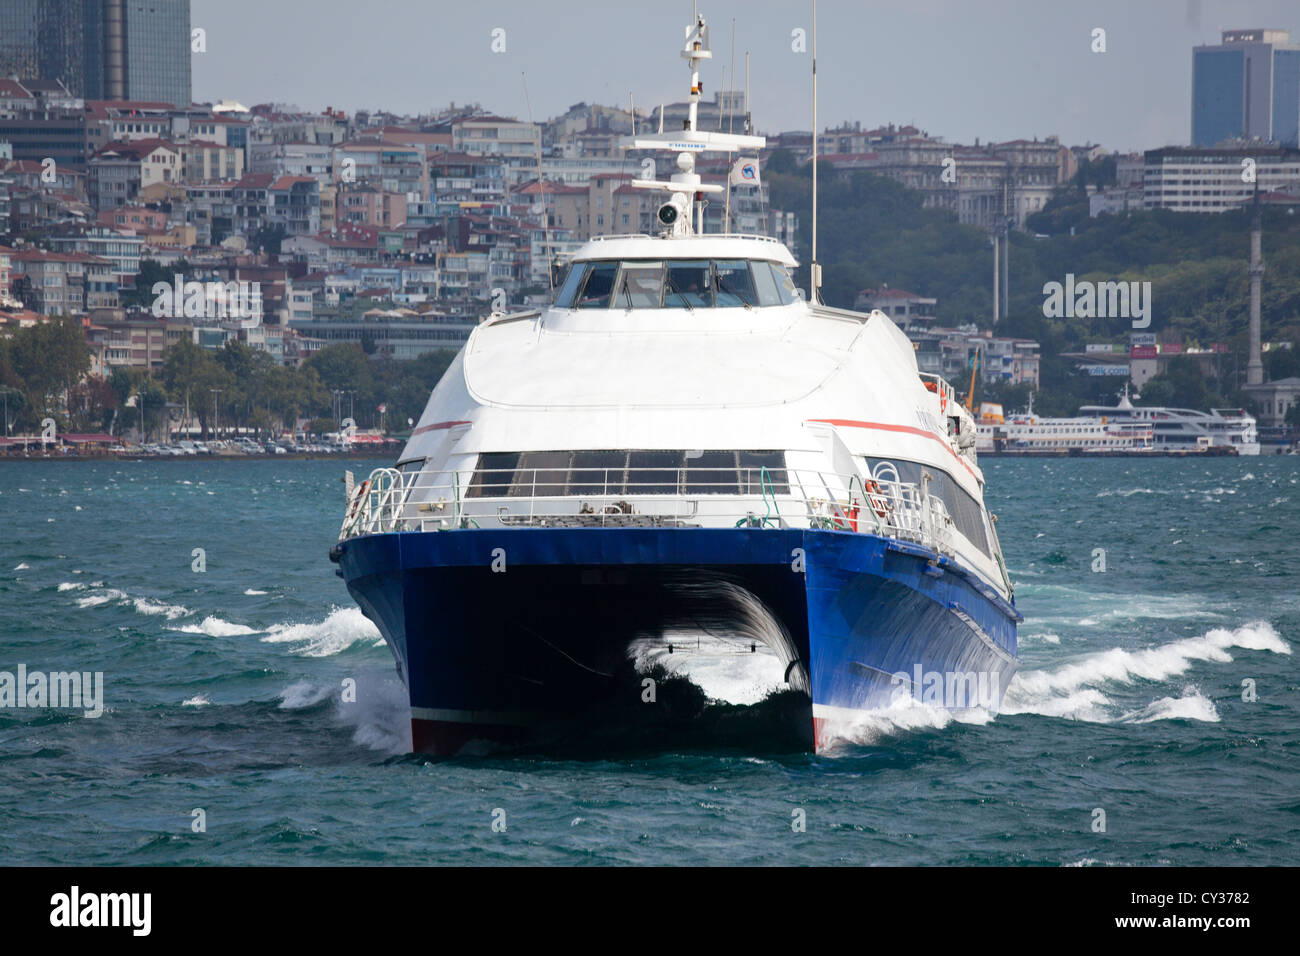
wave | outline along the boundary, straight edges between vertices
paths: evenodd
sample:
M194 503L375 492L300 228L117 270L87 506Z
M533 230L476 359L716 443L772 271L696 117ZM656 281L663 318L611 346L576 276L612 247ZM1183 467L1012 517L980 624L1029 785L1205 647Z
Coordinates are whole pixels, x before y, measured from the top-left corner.
M1128 685L1138 680L1160 681L1183 674L1196 662L1228 663L1233 659L1230 649L1259 650L1290 655L1291 647L1268 622L1258 621L1234 629L1216 628L1199 637L1186 638L1142 650L1112 649L1088 655L1054 669L1023 671L1015 676L1000 707L1001 714L1036 714L1105 722L1114 718L1105 708L1110 703L1098 687L1110 683ZM1186 703L1190 697L1167 699L1150 704L1146 711L1120 717L1146 722L1138 718L1161 719L1168 716L1183 716L1193 719L1212 719L1204 705L1212 703Z
M306 680L296 682L283 689L280 693L280 708L288 710L302 709L316 705L335 693L336 688L330 685L317 686Z
M264 590L259 590L249 588L251 589L247 589L242 593L246 596L255 596L266 595L268 592Z
M256 629L243 625L230 622L215 616L207 616L201 623L185 625L175 629L183 633L200 634L215 637L225 637L249 635L259 633Z
M359 745L390 755L411 753L409 699L405 687L391 676L362 672L355 677L355 699L350 695L345 701L341 682L318 685L306 680L293 683L280 692L280 709L298 710L312 707L328 699L335 700L335 718L351 728L353 741Z
M21 562L11 570L15 571L19 571L26 570L30 569L30 565L25 562Z
M83 609L101 606L113 602L119 602L128 600L128 595L123 591L116 589L105 589L99 593L80 598L76 601L78 607Z
M193 707L200 707L210 705L210 700L205 696L201 694L190 698L182 702L182 706Z
M147 597L135 597L120 589L103 587L103 582L93 582L89 586L76 582L61 582L56 589L60 592L81 591L88 587L94 589L94 593L76 599L77 607L84 609L99 607L109 604L130 605L139 613L148 616L163 616L169 621L193 615L195 611L180 605L169 604Z
M833 755L836 749L845 745L856 746L877 744L881 739L907 732L942 729L954 723L966 725L981 725L990 723L996 715L982 708L977 708L956 712L922 702L909 695L902 695L887 707L827 718L822 728L823 750Z
M1123 722L1144 723L1166 719L1191 720L1215 723L1219 722L1220 718L1214 703L1206 697L1194 685L1183 688L1183 696L1177 698L1164 697L1154 701L1141 710L1126 714L1119 719Z
M374 643L382 639L378 629L357 607L334 607L323 621L308 623L276 624L267 629L268 634L260 640L267 643L295 643L303 645L292 650L295 655L310 657L326 657L338 654L361 642Z
M131 599L134 607L139 613L152 616L163 615L169 620L174 620L195 613L189 609L179 605L170 605L155 601L148 598L137 597Z

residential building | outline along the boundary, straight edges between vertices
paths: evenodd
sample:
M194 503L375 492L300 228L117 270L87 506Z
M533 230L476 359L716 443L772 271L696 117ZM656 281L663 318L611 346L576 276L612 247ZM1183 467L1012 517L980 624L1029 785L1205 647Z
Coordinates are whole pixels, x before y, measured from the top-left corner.
M28 307L45 315L63 314L82 315L91 309L116 307L118 303L118 285L111 261L83 253L66 253L24 249L12 253L12 294Z

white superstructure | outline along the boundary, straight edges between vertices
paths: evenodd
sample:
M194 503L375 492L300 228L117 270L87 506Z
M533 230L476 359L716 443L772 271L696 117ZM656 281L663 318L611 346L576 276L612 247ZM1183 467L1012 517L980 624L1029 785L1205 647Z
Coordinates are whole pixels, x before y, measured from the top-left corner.
M349 509L343 537L382 530L573 524L823 527L873 531L915 541L957 559L1006 599L1011 595L992 520L985 510L973 419L944 380L919 373L912 344L883 312L855 313L807 301L790 274L797 263L785 245L766 237L699 233L708 187L693 170L696 153L758 149L764 138L697 131L689 117L683 131L634 135L626 147L677 151L676 173L667 181L637 180L636 185L667 194L659 212L662 234L598 237L578 249L552 306L541 310L490 316L477 327L436 388L395 469L375 474ZM707 57L707 28L700 18L681 52L692 72L691 104L699 97L698 61Z

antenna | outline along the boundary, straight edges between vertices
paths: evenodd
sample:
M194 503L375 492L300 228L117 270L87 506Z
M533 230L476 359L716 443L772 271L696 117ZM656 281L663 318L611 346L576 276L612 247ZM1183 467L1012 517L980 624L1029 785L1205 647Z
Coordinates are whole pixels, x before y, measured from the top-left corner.
M554 276L552 264L552 256L549 232L549 213L547 209L544 188L544 182L542 166L541 134L539 129L536 154L539 195L541 197L544 237L547 263L546 268L548 280L548 288L553 298L554 288ZM526 78L526 72L521 71L523 85L530 126L534 125Z
M818 136L817 113L817 93L816 0L812 0L812 185L812 252L810 266L810 299L814 304L820 301L820 287L821 283L820 268L817 258L817 198Z
M745 122L744 133L747 135L752 133L752 127L750 113L750 76L749 63L750 53L746 50L745 57L745 83L744 102Z

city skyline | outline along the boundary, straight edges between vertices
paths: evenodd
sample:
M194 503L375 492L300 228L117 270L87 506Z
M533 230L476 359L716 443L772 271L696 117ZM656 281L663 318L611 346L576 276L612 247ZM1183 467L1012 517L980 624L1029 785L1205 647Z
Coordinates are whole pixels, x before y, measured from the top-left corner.
M1100 143L1118 152L1185 144L1191 139L1191 68L1193 47L1218 42L1220 30L1260 27L1300 32L1294 5L1276 0L1252 3L1169 0L1133 8L1108 0L1081 9L1039 9L1008 2L973 7L945 2L921 2L872 12L824 0L818 10L819 125L910 123L955 143L1060 135L1062 143ZM298 6L193 0L192 26L204 30L206 51L193 56L194 96L199 102L288 103L307 109L381 109L408 115L476 101L489 111L528 119L539 122L582 100L626 107L630 92L639 110L685 99L685 68L677 76L661 52L665 43L677 41L690 13L688 4L607 12L584 0L553 8L501 2L486 10L388 0L378 10L316 4L307 20ZM712 98L731 63L734 16L736 85L743 88L744 52L751 52L751 107L757 126L767 132L811 128L811 5L718 3L700 7L712 27L713 60L703 71L706 99ZM1105 30L1106 53L1092 53L1096 28ZM808 53L793 53L798 28L806 31ZM863 41L879 60L863 71ZM622 31L637 38L633 45L608 42ZM904 38L872 45L874 35ZM987 76L983 83L970 82L976 69ZM246 29L254 15L259 29Z

